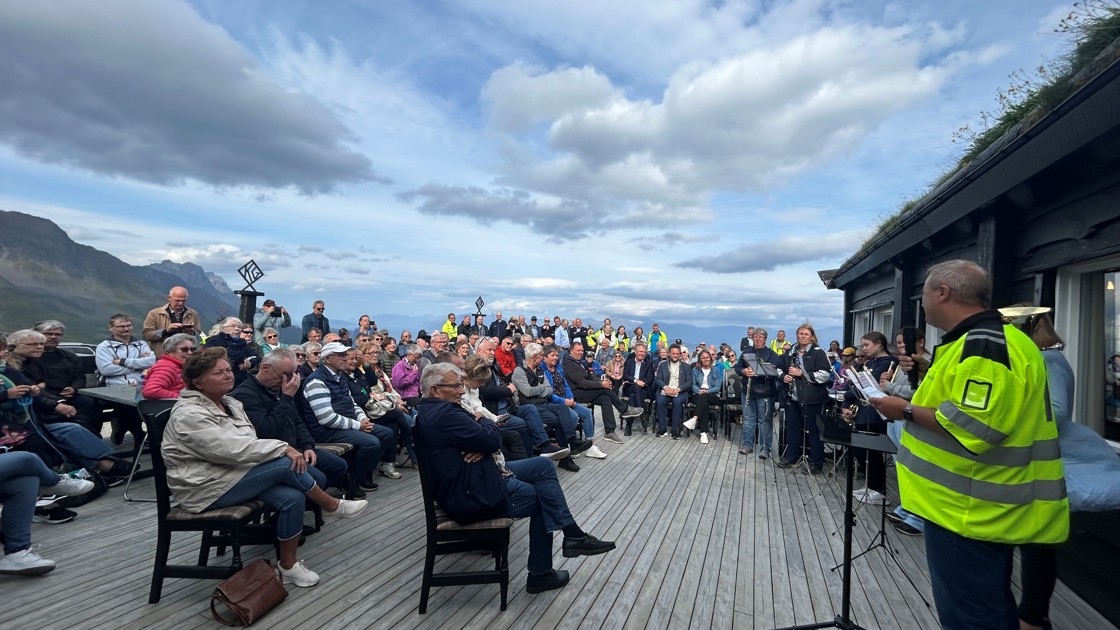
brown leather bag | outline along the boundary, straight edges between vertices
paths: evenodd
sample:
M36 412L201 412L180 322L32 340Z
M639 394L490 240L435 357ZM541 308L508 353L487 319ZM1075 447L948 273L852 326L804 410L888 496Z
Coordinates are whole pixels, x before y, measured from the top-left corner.
M288 596L288 591L283 585L277 566L271 561L259 558L225 580L215 588L210 605L213 616L221 622L229 626L249 626L276 606ZM219 602L225 605L233 614L233 619L228 619L218 612L216 606Z

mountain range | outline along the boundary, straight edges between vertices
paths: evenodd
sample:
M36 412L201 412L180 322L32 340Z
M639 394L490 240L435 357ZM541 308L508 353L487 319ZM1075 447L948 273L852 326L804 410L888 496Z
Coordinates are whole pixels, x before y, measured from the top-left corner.
M190 293L189 305L198 311L206 328L222 316L237 313L239 301L224 280L192 263L174 263L168 260L147 266L130 265L106 252L74 242L61 228L50 220L18 212L0 211L0 330L9 332L31 326L42 319L58 319L67 326L66 341L96 342L107 337L108 317L116 312L132 315L138 334L146 312L165 302L169 288L179 285L187 287Z

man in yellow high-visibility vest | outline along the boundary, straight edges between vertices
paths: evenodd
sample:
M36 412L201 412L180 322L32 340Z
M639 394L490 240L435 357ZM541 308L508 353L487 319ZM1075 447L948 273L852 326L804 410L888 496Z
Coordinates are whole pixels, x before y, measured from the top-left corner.
M925 519L927 563L942 628L1018 628L1018 616L1010 584L1013 547L1025 543L1057 544L1068 537L1069 511L1055 423L1050 409L1045 365L1037 346L1019 330L1003 323L998 311L990 310L991 282L986 272L973 262L953 259L930 268L921 294L927 322L947 332L935 350L930 368L911 401L895 397L873 398L876 408L888 418L906 420L896 463L900 490L906 508Z

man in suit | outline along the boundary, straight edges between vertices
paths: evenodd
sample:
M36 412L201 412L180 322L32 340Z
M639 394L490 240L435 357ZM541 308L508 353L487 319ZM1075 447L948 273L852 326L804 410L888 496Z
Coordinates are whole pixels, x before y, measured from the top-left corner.
M644 343L638 343L635 347L633 353L624 361L622 384L620 391L627 399L630 405L644 409L645 400L653 397L654 366ZM633 418L627 418L624 430L624 435L628 436L632 435ZM647 432L649 422L647 417L643 414L640 418L641 428L643 433Z
M671 436L673 440L678 440L681 432L683 408L687 402L692 383L692 368L687 362L681 361L681 346L673 343L668 350L668 358L657 366L654 384L658 423L657 437L663 437L667 431L666 407L671 405L672 432Z

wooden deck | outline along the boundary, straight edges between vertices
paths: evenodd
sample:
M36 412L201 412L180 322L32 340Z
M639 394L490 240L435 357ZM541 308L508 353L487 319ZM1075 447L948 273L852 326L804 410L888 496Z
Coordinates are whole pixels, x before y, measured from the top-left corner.
M620 446L599 441L607 460L579 459L580 473L560 472L571 509L584 529L619 544L616 552L589 558L563 559L556 543L555 566L572 572L571 584L560 590L532 596L524 592L528 522L515 523L510 550L511 585L508 611L500 612L496 586L434 588L426 616L417 613L425 530L416 472L407 469L399 481L383 480L363 518L329 524L301 548L300 557L324 578L316 588L296 590L261 623L268 628L765 628L832 619L840 609L841 575L831 569L842 560L843 478L812 477L737 453L737 445L721 439L709 444L637 434ZM155 538L154 503L124 503L120 487L79 510L80 518L63 525L34 524L33 537L41 554L60 563L55 572L39 578L1 577L0 628L224 628L208 616L208 597L217 581L175 579L166 581L160 604L147 605ZM901 570L883 549L872 550L853 564L852 618L867 628L935 628L936 616L920 599L931 600L922 540L888 533ZM1060 583L1051 606L1055 629L1111 628L1110 624ZM857 512L854 552L868 548L879 529L879 511L866 505ZM197 553L197 536L183 534L173 539L172 562L189 562ZM474 553L436 566L480 566L490 560ZM135 496L153 496L150 479L133 486ZM270 555L271 547L248 547L246 559Z

